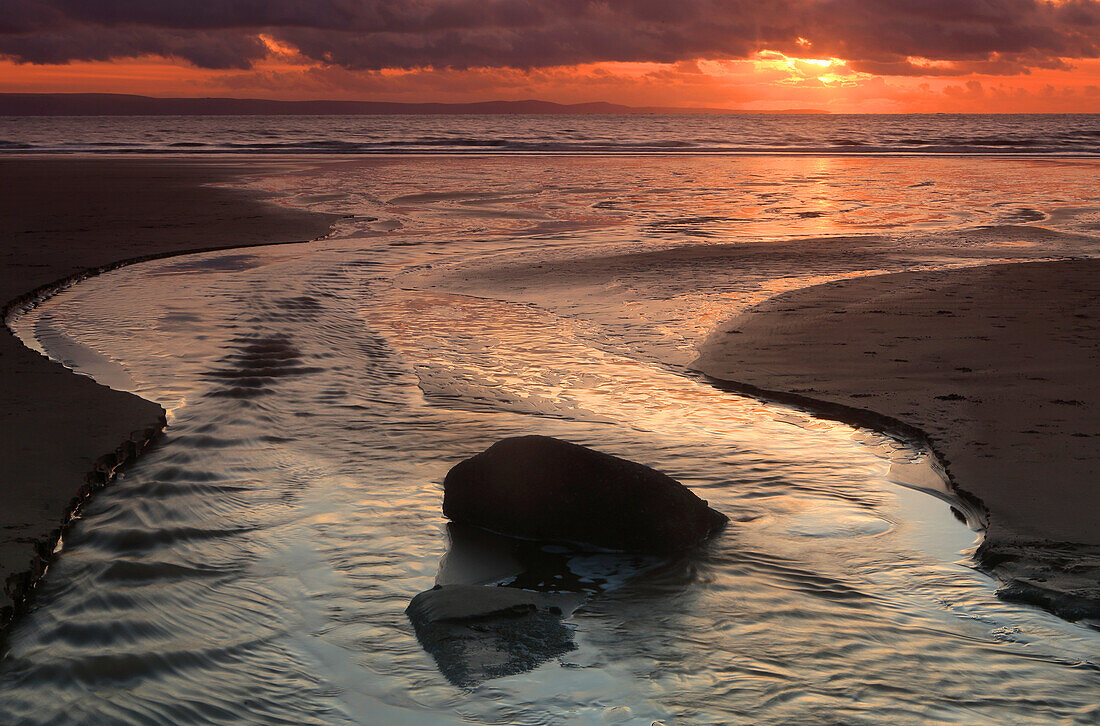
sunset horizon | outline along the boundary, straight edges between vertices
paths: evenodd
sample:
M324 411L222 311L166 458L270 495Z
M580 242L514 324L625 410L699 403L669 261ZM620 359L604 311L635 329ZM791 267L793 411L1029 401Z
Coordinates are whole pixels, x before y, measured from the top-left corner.
M781 83L758 83L757 97L730 99L744 92L740 87L728 87L722 75L701 73L685 87L683 79L671 83L664 72L646 70L637 75L603 74L599 65L589 69L602 86L643 86L636 90L609 90L602 94L585 92L587 74L574 69L553 69L565 77L548 77L545 71L534 77L520 70L494 68L463 71L423 69L409 73L415 83L427 85L425 91L384 90L395 85L385 72L374 73L366 85L377 85L383 91L329 90L328 82L304 83L300 89L274 91L262 71L235 74L207 71L161 58L149 63L84 63L33 66L0 60L0 93L110 93L165 98L225 98L288 101L367 101L391 103L475 103L497 101L539 100L566 105L603 102L627 106L651 106L717 108L730 111L763 112L805 107L834 114L927 113L1100 113L1100 62L1079 63L1071 70L1039 71L1008 83L1002 77L974 75L946 80L939 76L898 77L891 83L888 76L849 73L847 78L823 81L800 70L790 75L802 90L795 92ZM499 91L458 92L441 89L457 76L457 84L483 85L482 72L500 79ZM753 81L764 74L753 67L738 78ZM803 60L783 58L782 63L794 71ZM679 76L680 67L666 69Z
M467 101L450 102L427 99L420 101L398 101L381 98L338 98L316 97L289 99L273 97L229 95L220 96L208 95L180 96L106 92L0 92L0 114L10 111L13 100L24 100L32 102L15 107L21 110L36 101L60 102L60 110L53 110L55 103L29 113L12 111L13 115L59 115L66 116L93 115L68 102L80 99L98 99L105 103L128 100L188 102L223 102L227 104L280 104L283 110L242 110L241 115L370 115L375 113L392 114L456 114L467 113L552 115L572 113L585 114L610 114L745 115L893 115L1053 115L1091 115L1090 111L836 111L826 109L781 107L752 109L703 106L647 105L621 104L598 98L565 103L542 98L524 98L508 99L492 97ZM203 115L207 113L199 105L194 110L178 107L158 113L168 115ZM362 105L363 110L314 110L325 105L354 107ZM547 107L539 110L514 110L526 105ZM474 107L497 107L501 110L465 111ZM145 112L123 111L118 115L141 115ZM373 110L371 106L386 110Z

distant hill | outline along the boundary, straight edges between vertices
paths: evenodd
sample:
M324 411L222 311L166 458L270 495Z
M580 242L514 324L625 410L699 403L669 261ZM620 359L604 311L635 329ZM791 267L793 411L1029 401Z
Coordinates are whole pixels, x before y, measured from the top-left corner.
M360 115L383 114L545 114L674 114L697 113L720 114L761 113L828 113L809 109L757 112L749 112L715 108L653 107L634 107L603 102L564 104L538 100L508 101L490 101L474 103L399 103L368 101L334 101L330 100L298 101L222 98L165 98L134 95L97 93L47 94L0 93L0 115L13 116L164 115Z

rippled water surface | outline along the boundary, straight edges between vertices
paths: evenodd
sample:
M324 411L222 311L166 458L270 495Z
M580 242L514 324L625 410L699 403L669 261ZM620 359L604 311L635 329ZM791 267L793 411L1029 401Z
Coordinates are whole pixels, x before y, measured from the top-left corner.
M329 154L460 153L473 151L501 154L532 153L613 154L696 153L870 154L907 155L947 154L1096 156L1100 151L1100 114L931 114L835 115L829 114L511 115L174 116L0 117L0 153L232 153Z
M952 160L676 159L407 159L296 165L250 181L298 204L349 215L332 238L318 243L237 250L149 262L93 278L58 295L14 323L24 340L100 381L160 402L171 412L164 440L89 505L43 584L36 610L17 625L0 677L0 714L39 723L833 723L1095 723L1100 717L1099 633L995 598L996 584L970 568L970 553L979 536L950 513L952 498L924 453L903 442L716 390L687 370L693 348L720 320L780 290L820 280L881 271L1096 253L1095 166L1005 161L994 167ZM450 543L441 511L441 480L450 466L507 435L555 435L658 467L682 481L733 519L728 529L692 558L645 565L606 554L584 560L602 587L566 621L577 648L530 671L463 689L450 685L418 643L404 610L412 596L433 586ZM977 528L981 513L960 511Z

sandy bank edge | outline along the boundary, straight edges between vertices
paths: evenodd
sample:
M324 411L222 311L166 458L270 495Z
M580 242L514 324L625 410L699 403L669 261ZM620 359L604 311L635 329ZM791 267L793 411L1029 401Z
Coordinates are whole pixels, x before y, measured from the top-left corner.
M952 464L951 453L958 454L962 439L914 423L900 418L928 418L910 401L907 407L918 413L890 413L840 402L835 399L853 395L852 381L828 374L833 359L816 360L823 346L846 346L852 339L824 343L836 330L808 334L806 329L816 324L786 325L776 317L784 313L800 316L840 314L839 319L867 321L847 312L885 313L881 310L865 310L879 299L829 297L828 292L914 279L925 283L939 275L948 280L963 275L1029 271L1075 264L1088 274L1100 261L1086 256L1056 259L1000 263L940 271L898 272L818 284L783 292L725 321L698 347L699 355L689 367L720 389L765 400L793 405L822 417L907 438L927 448L943 468L953 493L981 514L980 521L987 534L973 555L977 568L1003 582L998 594L1005 599L1038 606L1071 621L1086 619L1100 625L1100 546L1055 535L1013 530L997 512L1004 505L994 487L983 496L978 492L991 486L971 486L973 462L965 461L968 477L960 477ZM1087 493L1068 487L1056 493L1088 510ZM951 387L928 382L921 392L925 399L956 399L956 395L934 396ZM715 351L737 348L744 343L739 366L719 359ZM1089 406L1094 396L1085 391L1084 401L1051 401ZM940 315L949 304L930 301L928 307ZM851 348L874 347L865 338L855 340ZM808 312L800 305L812 306L816 295L819 307ZM783 352L796 351L791 362L784 360ZM898 311L894 311L896 325L905 326ZM884 409L897 408L897 401L886 401ZM1094 330L1089 343L1098 344ZM778 341L764 342L773 333ZM875 372L888 378L888 369ZM1012 295L1027 295L1013 288ZM811 353L798 349L803 344ZM990 332L982 327L975 333Z
M113 449L94 459L90 470L85 472L80 483L73 481L73 495L55 521L58 525L29 541L23 540L28 557L26 569L16 569L3 574L3 593L12 602L0 606L0 657L6 651L9 626L32 606L36 589L59 551L66 529L80 516L85 505L99 491L107 486L159 438L167 424L164 410L159 405L129 393L117 391L87 379L107 397L130 397L160 410L157 420L141 425ZM223 244L194 248L168 250L115 260L101 265L86 268L33 288L7 301L0 310L4 326L0 333L25 351L37 356L43 369L61 368L68 376L85 378L26 347L8 324L13 316L30 309L86 279L128 266L154 260L228 250L315 242L332 235L337 216L299 210L301 215L315 218L319 222L324 221L329 231L313 238ZM263 207L274 207L267 194L242 190L218 188L213 181L202 181L195 186L208 187L235 197L241 205L254 204ZM157 161L165 168L172 166L172 160ZM5 365L0 365L0 373L7 373Z
M159 420L144 428L135 431L112 452L104 454L95 460L93 468L84 475L84 481L62 513L58 527L29 545L34 554L26 570L8 573L3 583L3 592L13 603L0 607L0 651L3 647L2 639L7 627L30 606L35 588L48 569L58 551L58 547L68 526L79 517L85 504L99 491L114 481L118 474L134 461L159 438L167 424L165 413L162 407ZM38 287L7 302L0 311L4 326L4 333L23 343L8 324L13 316L31 310L52 297L89 278L125 267L154 260L253 247L309 243L325 239L328 234L313 239L220 246L151 254L121 260L84 271Z
M700 371L696 371L705 382L722 391L757 399L796 407L818 417L885 434L910 443L926 451L946 477L952 493L966 508L965 514L967 521L984 530L988 523L989 510L981 498L959 487L951 473L948 460L925 431L900 419L875 411L781 390L763 388L749 383L717 377Z

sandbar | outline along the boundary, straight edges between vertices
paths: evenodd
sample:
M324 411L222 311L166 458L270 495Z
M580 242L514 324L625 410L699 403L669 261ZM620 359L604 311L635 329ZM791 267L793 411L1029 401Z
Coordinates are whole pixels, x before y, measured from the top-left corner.
M733 382L751 393L788 395L845 409L858 420L861 411L919 429L942 460L960 494L978 500L988 511L988 526L979 559L1010 582L1037 591L1058 591L1089 600L1100 596L1100 529L1096 522L1100 490L1100 260L1073 260L986 265L953 270L876 275L807 287L773 297L722 326L701 347L694 368L718 380Z

